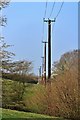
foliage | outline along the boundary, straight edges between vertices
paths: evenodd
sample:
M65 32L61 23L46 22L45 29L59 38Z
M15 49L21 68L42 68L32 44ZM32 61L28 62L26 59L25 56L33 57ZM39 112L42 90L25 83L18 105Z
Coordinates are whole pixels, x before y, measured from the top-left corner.
M76 50L75 50L71 52L68 52L62 55L59 61L54 62L53 67L53 71L52 75L54 78L55 73L57 76L59 74L63 74L65 70L66 71L69 71L71 69L77 69L78 71L78 56L80 51Z
M9 66L7 70L8 73L16 73L22 75L27 74L25 75L32 74L31 72L33 67L32 66L32 62L30 62L26 60L18 60L20 61L16 61L8 63L7 67L8 66Z
M17 81L23 83L30 83L37 84L37 80L35 76L31 75L22 75L14 73L15 74L7 73L2 73L2 78L7 79L14 80L12 81Z
M2 94L2 106L6 108L10 108L15 109L13 108L20 109L22 105L23 106L24 106L22 101L23 89L24 88L25 89L23 84L19 83L15 81L7 80L3 80L2 85L3 85L2 90L3 91Z
M29 100L25 100L25 105L31 109L39 113L42 113L54 116L60 116L66 118L73 119L77 120L80 119L80 115L79 113L80 109L79 102L80 104L79 93L79 89L80 87L78 83L78 65L78 51L74 51L72 52L64 55L68 55L69 56L66 56L60 59L60 62L57 64L61 66L61 62L63 59L62 65L66 66L65 67L65 68L62 72L62 69L58 69L58 65L56 69L57 76L51 80L51 82L47 83L46 89L45 87L37 88L34 96L30 96ZM63 58L66 58L67 59L66 63L68 64L63 64L64 62ZM35 92L35 87L34 90Z
M17 109L20 110L29 111L42 114L46 114L48 115L67 118L71 119L75 119L75 120L80 118L79 114L80 108L80 101L79 97L80 93L79 91L80 85L78 81L79 81L78 76L79 78L78 68L78 64L80 61L79 57L77 57L78 55L78 51L74 51L67 54L67 53L61 57L60 61L56 67L55 71L57 75L54 79L54 76L51 80L51 84L49 81L49 83L47 82L46 88L44 85L38 84L30 84L26 83L24 84L20 83L17 81L11 81L7 80L3 81L3 105L6 105L7 108ZM59 69L63 64L64 68L65 69ZM24 93L23 92L23 88L25 88ZM66 57L66 63L64 62ZM26 85L25 86L25 87L22 86ZM21 98L20 96L21 94Z
M0 72L5 71L6 71L7 67L8 68L10 67L7 65L11 60L12 56L16 55L15 54L11 52L7 51L7 48L11 46L11 45L6 44L4 40L2 39L4 39L3 35L2 37L0 32L0 71ZM9 4L10 0L1 0L0 3L0 12L3 12L1 11L2 9L3 8L4 8ZM0 25L1 27L5 26L5 25L7 22L7 18L3 17L5 16L0 16Z
M1 62L0 66L0 70L1 72L5 72L9 69L10 69L9 63L11 62L12 58L15 54L11 52L7 51L7 48L11 46L12 45L8 45L3 41L1 41L0 46L0 64Z
M9 5L10 0L1 0L0 3L0 9L4 8L8 5Z
M25 105L24 102L24 99L23 101L25 93L27 96L29 92L30 94L29 90L30 91L34 84L20 82L7 79L3 79L2 84L2 92L3 90L2 95L2 104L3 108L16 109L17 110L30 111Z

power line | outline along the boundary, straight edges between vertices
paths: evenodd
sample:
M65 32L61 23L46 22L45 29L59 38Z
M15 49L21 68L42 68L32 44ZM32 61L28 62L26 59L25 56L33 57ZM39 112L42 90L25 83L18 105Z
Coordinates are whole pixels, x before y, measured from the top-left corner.
M47 1L49 0L46 0L45 10L44 14L43 19L42 32L42 42L44 39L44 20L46 16L47 8ZM42 80L43 78L43 60L42 62Z
M54 19L55 21L56 19L59 15L62 9L64 2L62 2L61 6L55 18ZM53 34L53 29L55 25L55 22L52 28L52 32Z
M43 26L42 26L42 42L44 38L44 21L43 21ZM43 19L44 20L44 19Z
M47 1L49 0L46 0L45 10L43 20L42 32L42 42L44 38L44 20L46 16L47 8Z
M59 10L55 18L54 19L55 21L56 19L59 15L62 9L64 2L65 1L63 1ZM55 22L54 25L52 27L52 31L53 33L53 29L55 25Z
M46 0L45 10L44 17L45 19L47 10L47 3L48 5L47 1L49 0Z
M56 19L59 15L62 9L64 2L62 2L61 6L55 18Z
M53 10L55 6L55 2L54 1L52 8L49 18L50 18L53 12Z

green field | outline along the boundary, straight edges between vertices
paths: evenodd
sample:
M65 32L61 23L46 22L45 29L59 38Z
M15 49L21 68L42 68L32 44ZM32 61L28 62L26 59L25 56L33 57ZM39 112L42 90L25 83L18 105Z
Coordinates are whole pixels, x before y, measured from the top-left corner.
M61 118L53 117L45 115L38 114L34 113L24 112L20 111L22 112L19 111L6 109L2 109L2 120L5 119L5 120L9 120L10 118L10 120L14 118L18 119L17 120L21 119L19 120L23 119L21 118L26 119L39 120L39 119L43 120L43 119L47 120L45 119L52 120L64 120ZM0 110L1 112L1 108Z

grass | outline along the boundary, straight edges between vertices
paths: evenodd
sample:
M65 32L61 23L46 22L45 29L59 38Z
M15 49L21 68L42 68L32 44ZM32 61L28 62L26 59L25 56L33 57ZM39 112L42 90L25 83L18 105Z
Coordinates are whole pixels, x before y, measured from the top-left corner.
M2 120L9 120L10 119L10 120L14 118L16 118L16 120L21 120L21 119L25 119L28 120L28 119L32 119L32 120L44 120L45 119L45 120L48 119L48 120L63 120L62 118L57 118L57 117L51 117L52 116L42 115L43 114L29 113L29 112L22 112L22 111L10 110L10 109L2 109ZM0 109L1 110L1 109ZM15 120L15 119L14 120Z
M45 115L33 113L27 112L18 111L14 110L6 109L2 109L2 120L13 120L11 119L16 120L14 119L18 120L22 120L23 119L28 120L32 119L30 120L45 120L43 119L47 120L45 119L52 120L65 120L63 118L55 117L53 117ZM36 90L42 89L42 85L36 85L27 83L26 86L25 90L24 97L23 96L25 103L28 99L28 101L31 100L32 97L35 96L36 92ZM4 86L3 87L4 93L7 93L5 97L7 99L11 99L11 96L14 91L14 89L17 88L19 87L16 87L17 86L18 86L17 82L15 81L8 80L4 80L3 84ZM36 109L37 109L35 105L34 107L36 108L33 108L32 104L31 106L31 110ZM29 107L28 105L27 108ZM16 88L13 87L16 86L14 87Z

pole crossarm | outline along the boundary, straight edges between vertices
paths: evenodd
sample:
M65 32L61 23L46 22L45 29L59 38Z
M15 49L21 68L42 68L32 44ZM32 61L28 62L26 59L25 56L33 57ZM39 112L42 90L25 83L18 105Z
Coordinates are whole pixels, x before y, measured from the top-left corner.
M52 19L47 18L49 19L44 19L43 18L44 22L50 22L48 21L52 22L56 22L56 19L50 20Z
M42 43L49 43L46 41L42 41Z

